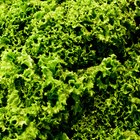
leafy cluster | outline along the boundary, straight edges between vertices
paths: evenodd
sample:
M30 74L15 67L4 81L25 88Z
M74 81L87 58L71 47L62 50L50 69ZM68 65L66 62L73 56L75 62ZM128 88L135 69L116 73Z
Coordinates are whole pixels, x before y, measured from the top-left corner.
M19 140L70 140L114 140L133 139L140 140L140 132L139 128L140 124L140 4L139 0L46 0L1 0L0 3L0 92L0 139L5 140L10 140L14 139Z

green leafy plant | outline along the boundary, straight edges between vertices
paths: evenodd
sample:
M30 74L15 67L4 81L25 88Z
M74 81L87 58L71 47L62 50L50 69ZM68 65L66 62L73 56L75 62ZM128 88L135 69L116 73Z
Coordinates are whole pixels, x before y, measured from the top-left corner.
M74 0L67 0L63 1L57 0L2 0L0 2L0 93L0 139L5 140L9 140L13 139L20 140L70 140L93 140L103 139L111 140L140 139L140 132L139 128L140 122L140 57L140 37L140 21L140 4L138 0Z

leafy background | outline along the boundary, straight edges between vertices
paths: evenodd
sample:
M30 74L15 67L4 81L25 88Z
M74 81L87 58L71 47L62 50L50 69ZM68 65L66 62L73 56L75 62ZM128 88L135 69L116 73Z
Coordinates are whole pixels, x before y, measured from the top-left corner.
M140 140L140 47L140 0L45 0L1 0L0 3L0 92L0 139L5 140L47 140L45 139L54 140L114 140L129 140L133 139Z

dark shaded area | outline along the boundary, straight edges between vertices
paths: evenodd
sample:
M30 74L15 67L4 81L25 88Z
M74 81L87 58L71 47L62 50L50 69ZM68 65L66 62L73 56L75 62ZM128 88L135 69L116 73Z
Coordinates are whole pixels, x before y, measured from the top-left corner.
M17 78L16 78L14 82L16 90L18 90L22 89L25 85L25 80L21 77Z
M136 24L136 26L139 26L140 24L140 16L136 16L134 17Z
M14 82L16 90L18 90L19 97L21 101L25 102L25 97L24 96L27 91L27 89L25 85L25 80L21 77L17 78L16 78Z
M25 70L29 67L25 64L21 64L20 68L18 73L21 74L25 73L24 72L24 70Z
M67 66L64 66L64 68L66 67L68 70L76 72L80 69L87 69L88 67L95 66L100 64L104 58L108 57L112 54L114 54L116 55L118 60L123 64L129 57L126 53L125 49L126 48L122 46L121 48L117 46L107 43L100 41L95 37L91 37L93 38L89 41L87 40L86 39L84 43L78 43L74 42L73 47L74 45L79 46L79 50L74 52L70 55L66 55L64 51L63 51L59 54L62 60L63 58L68 65ZM64 43L65 49L66 47L68 51L69 49L69 53L71 52L71 48L70 48L65 44ZM77 27L76 30L78 30L77 35L81 27ZM135 42L137 41L136 38L133 37L133 39ZM83 54L83 53L84 49L86 53ZM71 61L71 59L74 60L76 61ZM88 47L91 46L90 48ZM94 51L95 53L92 52ZM132 40L131 41L132 43Z
M55 106L57 101L58 101L58 97L60 96L57 95L57 91L58 89L57 88L53 89L54 88L52 84L51 83L43 89L43 101L47 106L47 102L50 102L52 107L54 107Z
M0 89L1 93L0 93L2 96L2 98L0 100L1 100L0 107L6 107L7 105L7 100L8 90L4 85L0 84Z
M0 59L1 61L1 56L2 52L6 49L5 48L3 45L0 49Z
M66 1L67 0L56 0L57 3L60 4Z
M25 21L21 21L17 24L19 25L17 29L16 28L16 32L23 31L26 26L27 28L27 22L29 21L23 20ZM27 33L26 35L25 32L22 33L24 37L28 37Z

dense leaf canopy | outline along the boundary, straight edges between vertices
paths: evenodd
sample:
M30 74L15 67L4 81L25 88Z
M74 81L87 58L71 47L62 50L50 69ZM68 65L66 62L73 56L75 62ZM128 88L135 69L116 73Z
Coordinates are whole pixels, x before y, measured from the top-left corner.
M139 140L140 138L140 44L140 0L0 0L0 139L3 140L91 140L128 140L132 139Z

